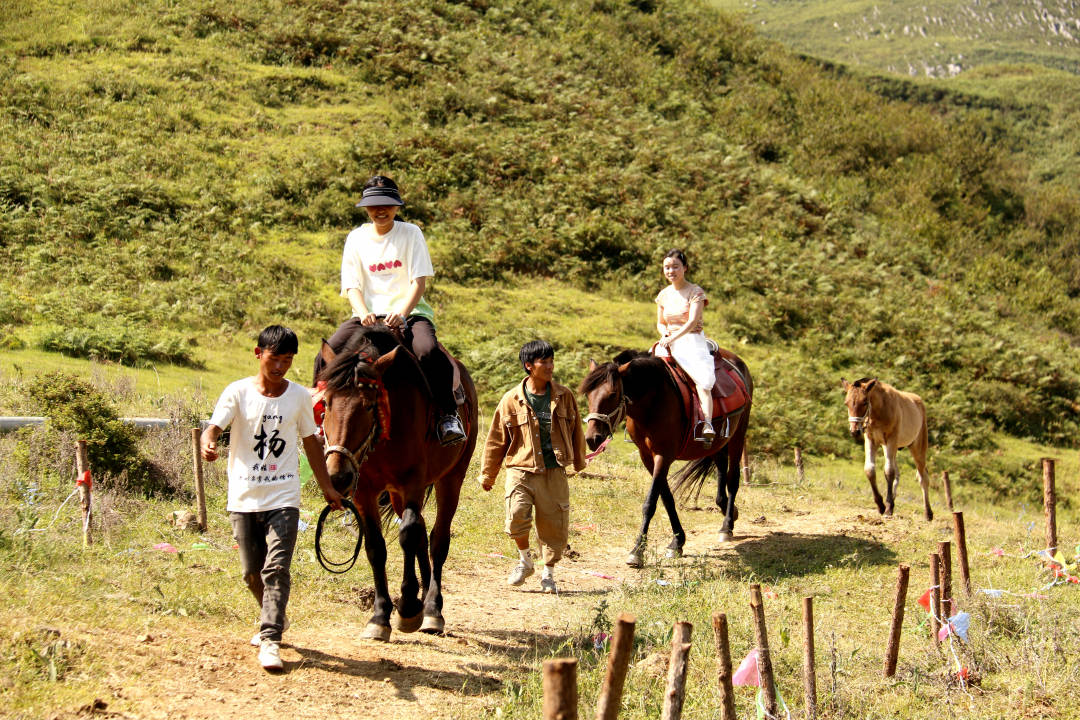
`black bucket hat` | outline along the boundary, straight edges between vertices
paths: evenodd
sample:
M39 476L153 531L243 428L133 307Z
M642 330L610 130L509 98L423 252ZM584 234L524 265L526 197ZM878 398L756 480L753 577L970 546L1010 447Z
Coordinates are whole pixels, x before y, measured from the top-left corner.
M355 206L359 207L380 206L400 206L404 205L398 190L394 187L384 185L378 186L366 187L363 191L361 201Z

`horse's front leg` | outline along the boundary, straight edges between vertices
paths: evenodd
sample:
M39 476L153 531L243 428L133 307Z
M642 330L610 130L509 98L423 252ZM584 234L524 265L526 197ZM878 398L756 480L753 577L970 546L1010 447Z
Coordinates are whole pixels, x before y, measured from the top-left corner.
M403 552L403 572L400 597L394 623L395 629L408 633L414 632L421 628L423 616L423 605L418 597L421 584L417 579L415 569L419 567L423 586L426 587L430 576L430 569L428 561L428 547L425 523L420 513L420 503L416 501L409 501L406 506L401 518L399 533L399 542Z
M885 514L885 506L883 500L876 483L876 456L878 449L878 445L871 440L868 433L864 433L865 457L864 471L869 482L879 513Z
M366 553L372 569L375 596L372 615L362 635L362 638L388 641L391 633L390 618L393 606L389 591L385 566L387 555L386 546L382 534L379 514L374 498L367 498L360 508L364 526Z
M626 561L629 566L639 568L644 565L644 555L649 527L656 510L658 498L663 500L672 521L672 527L678 537L682 532L675 509L674 501L667 483L667 476L671 461L661 456L654 456L641 453L643 462L652 474L652 481L644 503L642 507L642 523L636 540Z
M887 516L892 516L894 512L895 496L899 478L899 469L896 460L897 448L894 442L886 442L885 449L885 478L887 486L886 490L885 509L884 514Z

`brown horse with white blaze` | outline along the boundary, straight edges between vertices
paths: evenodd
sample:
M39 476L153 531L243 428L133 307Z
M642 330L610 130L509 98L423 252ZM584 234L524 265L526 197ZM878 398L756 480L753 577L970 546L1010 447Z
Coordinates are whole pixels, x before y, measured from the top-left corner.
M381 528L379 498L386 492L400 523L399 540L404 556L403 578L393 626L401 632L443 633L442 570L448 554L452 521L459 502L460 491L477 438L477 397L475 387L463 365L454 360L465 398L458 410L468 435L465 442L443 447L433 433L435 406L418 360L385 325L359 328L339 354L325 340L320 354L324 368L316 378L325 382L326 465L332 482L339 491L351 496L361 517L363 538L373 575L375 594L373 612L362 637L384 641L390 639L392 606L385 567L387 555ZM428 493L433 490L438 506L429 538L422 513Z
M908 448L913 458L923 495L925 516L928 521L934 519L929 500L929 478L926 465L928 443L925 405L919 395L899 390L874 378L862 378L851 383L841 379L848 411L849 431L855 440L865 442L865 469L879 512L891 516L894 511L894 496L899 477L896 456L898 448ZM876 484L876 453L882 446L885 451L886 498L884 502Z

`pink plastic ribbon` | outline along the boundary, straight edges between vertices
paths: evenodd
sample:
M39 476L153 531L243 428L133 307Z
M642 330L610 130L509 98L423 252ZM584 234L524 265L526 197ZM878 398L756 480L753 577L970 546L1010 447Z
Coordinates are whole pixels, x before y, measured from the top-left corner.
M732 682L733 686L760 686L757 667L758 657L758 650L754 647L740 664L738 668L732 676Z
M157 544L153 546L153 549L161 551L168 553L176 553L179 551L174 546L167 542L163 542Z

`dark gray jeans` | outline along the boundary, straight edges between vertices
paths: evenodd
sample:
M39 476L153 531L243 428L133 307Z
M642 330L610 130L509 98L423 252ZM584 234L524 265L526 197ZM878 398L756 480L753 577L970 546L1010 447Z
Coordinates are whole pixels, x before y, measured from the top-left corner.
M298 532L299 508L282 508L263 512L230 512L230 518L234 536L239 548L243 579L261 607L260 632L262 638L280 642L291 588L290 567Z

